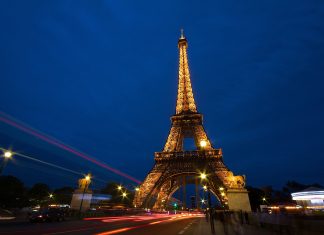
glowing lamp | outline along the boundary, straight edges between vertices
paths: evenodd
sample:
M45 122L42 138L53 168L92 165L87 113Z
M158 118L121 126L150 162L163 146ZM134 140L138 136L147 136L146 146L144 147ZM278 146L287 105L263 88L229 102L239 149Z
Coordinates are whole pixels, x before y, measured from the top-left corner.
M200 176L201 179L203 180L207 178L207 175L205 173L201 173Z
M207 146L207 142L205 140L201 140L200 143L200 147L205 148Z
M13 154L11 153L13 152L7 151L4 152L4 157L7 158L11 158Z

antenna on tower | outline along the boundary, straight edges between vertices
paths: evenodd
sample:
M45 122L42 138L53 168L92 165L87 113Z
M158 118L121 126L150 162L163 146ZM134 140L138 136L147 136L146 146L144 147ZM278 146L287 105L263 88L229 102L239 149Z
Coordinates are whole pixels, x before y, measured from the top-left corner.
M182 27L181 29L181 35L180 39L184 39L185 38L184 35L184 31Z

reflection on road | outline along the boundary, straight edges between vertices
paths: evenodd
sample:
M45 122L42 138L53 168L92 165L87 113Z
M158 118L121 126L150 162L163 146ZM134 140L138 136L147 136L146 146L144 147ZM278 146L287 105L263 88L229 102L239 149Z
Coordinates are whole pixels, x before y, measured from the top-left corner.
M117 217L108 217L90 218L86 218L83 220L99 220L106 223L121 221L126 222L124 221L134 222L145 221L158 220L153 222L143 224L136 226L127 227L110 231L108 231L97 233L97 235L109 235L127 231L139 228L141 228L161 223L166 223L170 221L180 220L185 219L189 217L201 217L204 215L200 214L189 214L186 213L182 214L173 215L163 214L156 214L148 216L148 215L143 216L139 216Z

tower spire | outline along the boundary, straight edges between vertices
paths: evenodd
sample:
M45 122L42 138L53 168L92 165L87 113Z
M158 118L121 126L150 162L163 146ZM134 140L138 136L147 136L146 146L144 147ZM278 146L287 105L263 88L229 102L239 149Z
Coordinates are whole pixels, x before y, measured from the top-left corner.
M185 30L181 29L181 35L180 39L184 39L185 38L184 35L184 31Z
M189 67L188 63L187 50L188 44L186 38L185 38L183 33L183 29L181 29L181 35L178 41L179 55L179 63L178 86L178 91L176 109L176 114L186 113L190 112L193 113L197 113L197 110L193 95L190 77Z

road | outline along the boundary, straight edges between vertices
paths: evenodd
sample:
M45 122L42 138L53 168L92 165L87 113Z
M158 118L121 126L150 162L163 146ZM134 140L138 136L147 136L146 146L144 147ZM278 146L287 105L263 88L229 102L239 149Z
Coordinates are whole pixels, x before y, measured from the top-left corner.
M1 225L0 235L11 234L23 235L28 234L45 234L49 235L60 234L67 234L71 235L76 234L88 234L109 235L113 234L128 235L132 234L151 235L182 235L180 234L189 235L210 234L203 231L209 226L200 226L202 231L197 231L199 223L207 224L204 219L203 215L156 215L134 216L112 217L90 218L86 218L83 220L45 223L23 223L12 225Z
M154 215L106 217L86 218L82 220L66 221L62 222L40 223L30 223L0 224L0 235L15 235L44 234L48 235L65 234L69 235L84 234L109 235L115 234L122 235L211 235L210 224L206 222L204 215L200 214L196 215L192 214L174 215L170 215L154 214ZM277 234L258 227L247 225L242 225L236 222L233 222L224 226L220 221L215 221L215 227L217 235L265 235ZM228 232L225 234L224 231Z

